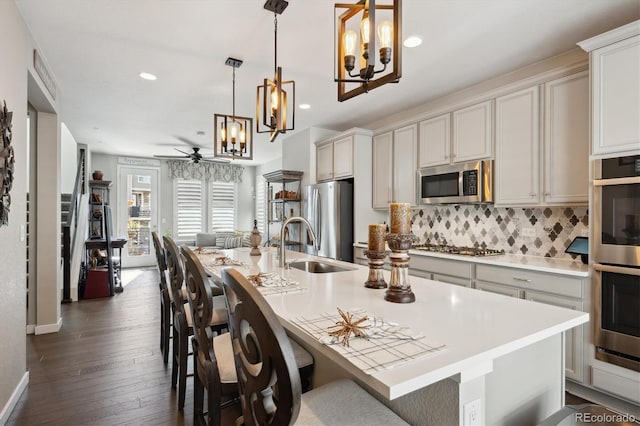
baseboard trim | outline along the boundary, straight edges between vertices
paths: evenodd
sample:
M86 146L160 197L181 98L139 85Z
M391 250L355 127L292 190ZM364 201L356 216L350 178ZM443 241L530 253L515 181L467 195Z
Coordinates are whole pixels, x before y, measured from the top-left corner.
M7 402L0 413L0 425L5 425L8 421L9 418L19 399L26 388L29 382L29 373L27 370L24 374Z
M35 328L35 335L54 333L58 332L61 328L62 322L62 318L59 318L57 323L55 324L37 325Z
M26 327L26 333L27 335L31 334L35 334L35 330L36 326L33 324L28 324Z

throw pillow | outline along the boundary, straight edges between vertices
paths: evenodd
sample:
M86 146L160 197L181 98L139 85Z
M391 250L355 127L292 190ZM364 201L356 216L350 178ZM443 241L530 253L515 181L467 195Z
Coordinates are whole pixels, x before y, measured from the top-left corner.
M196 233L196 246L199 247L215 246L217 245L216 234L217 233Z
M227 237L226 236L225 241L223 248L226 249L241 247L242 243L242 237Z

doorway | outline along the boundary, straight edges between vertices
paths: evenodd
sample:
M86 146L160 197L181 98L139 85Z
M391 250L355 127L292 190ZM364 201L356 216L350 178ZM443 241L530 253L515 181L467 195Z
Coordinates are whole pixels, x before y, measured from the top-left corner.
M154 249L152 243L151 232L157 231L159 200L158 180L159 168L149 168L118 166L118 195L117 234L126 236L129 240L122 251L122 267L134 267L151 266L156 262Z

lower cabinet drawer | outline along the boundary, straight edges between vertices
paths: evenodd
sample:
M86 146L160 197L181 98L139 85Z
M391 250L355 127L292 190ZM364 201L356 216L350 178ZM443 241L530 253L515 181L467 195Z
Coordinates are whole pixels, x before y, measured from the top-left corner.
M514 287L497 284L481 281L476 281L475 288L481 290L504 295L518 298L522 298L522 290Z
M471 280L467 278L453 277L453 276L438 274L433 274L433 280L456 285L467 287L471 287Z
M507 268L503 267L478 264L476 267L476 280L495 283L504 285L522 287L532 290L555 294L582 299L582 279L546 273L514 268Z

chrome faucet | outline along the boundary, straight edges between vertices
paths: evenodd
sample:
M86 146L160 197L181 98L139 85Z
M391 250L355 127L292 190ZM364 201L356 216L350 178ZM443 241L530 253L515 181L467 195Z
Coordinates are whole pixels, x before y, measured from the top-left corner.
M279 268L287 268L290 266L286 264L285 253L286 253L285 230L286 227L289 223L298 222L306 223L308 235L314 246L314 250L317 255L316 235L307 219L299 216L292 216L285 220L282 226L280 234L279 261Z

